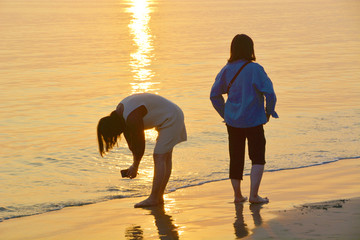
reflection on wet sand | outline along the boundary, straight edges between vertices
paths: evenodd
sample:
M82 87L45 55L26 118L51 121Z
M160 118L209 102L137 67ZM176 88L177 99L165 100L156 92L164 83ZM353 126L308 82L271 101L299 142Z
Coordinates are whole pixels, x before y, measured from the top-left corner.
M165 211L164 206L158 206L156 207L148 208L149 211L150 209L150 214L154 216L155 218L155 223L158 229L159 237L161 239L179 239L179 235L177 230L178 228L173 222L173 220L171 216L166 214Z
M142 231L141 226L134 226L127 228L125 234L125 238L129 240L139 240L143 239L143 229Z
M253 220L256 227L261 226L263 222L262 218L260 214L260 210L262 209L262 205L264 204L250 204L250 210L252 214Z
M245 222L243 213L244 203L236 203L235 206L236 214L235 221L233 225L234 226L235 234L237 238L243 238L249 235L250 232ZM255 226L257 227L261 225L262 223L262 218L260 214L260 210L261 210L263 204L250 204L250 206L249 206L253 220Z
M173 223L173 220L171 216L167 214L166 214L163 204L162 206L158 206L145 208L144 209L149 211L149 214L154 216L155 220L155 224L158 230L159 239L175 239L173 240L179 239L178 227ZM126 239L131 240L137 240L144 239L143 232L143 231L140 226L133 226L131 227L130 227L126 230L125 235Z
M235 234L237 238L242 238L250 234L244 219L243 212L244 204L242 203L237 203L236 205L235 203L236 216L235 221L233 225L234 225Z

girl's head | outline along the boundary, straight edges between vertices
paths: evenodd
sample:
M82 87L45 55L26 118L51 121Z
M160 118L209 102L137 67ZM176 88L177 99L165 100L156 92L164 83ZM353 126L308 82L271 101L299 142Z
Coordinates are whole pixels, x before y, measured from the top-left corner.
M237 34L233 39L231 44L230 57L227 62L233 62L241 59L249 61L255 61L256 59L254 51L254 45L252 39L248 36L244 34Z
M122 124L121 119L118 114L114 111L108 116L104 117L100 119L97 128L97 133L99 149L100 155L102 156L114 147L117 143L118 139L124 130L124 128Z

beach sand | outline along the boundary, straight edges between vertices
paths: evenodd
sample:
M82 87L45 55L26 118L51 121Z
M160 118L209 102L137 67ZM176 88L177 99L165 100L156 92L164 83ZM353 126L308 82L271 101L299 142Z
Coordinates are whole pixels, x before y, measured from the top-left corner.
M360 239L360 163L359 159L349 159L323 165L291 170L264 173L261 189L261 195L269 197L271 203L263 205L252 205L247 202L242 204L234 204L231 183L227 180L209 183L193 187L181 189L165 195L165 206L145 209L134 209L133 205L144 198L118 199L100 203L78 207L71 207L44 214L8 220L0 223L0 239L148 239L234 239L238 238L257 239ZM248 194L249 184L249 176L245 176L242 187L244 195Z

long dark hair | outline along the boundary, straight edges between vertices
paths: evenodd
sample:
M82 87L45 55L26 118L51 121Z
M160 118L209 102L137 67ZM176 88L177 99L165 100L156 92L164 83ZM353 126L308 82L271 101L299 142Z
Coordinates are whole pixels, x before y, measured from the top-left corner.
M256 59L254 51L254 44L251 38L248 36L244 34L237 34L233 39L231 45L230 53L230 57L227 62L233 62L242 59L249 61L255 61Z
M122 120L118 114L114 111L108 116L104 117L100 119L97 128L97 135L100 155L102 156L110 150L116 145L117 145L118 139L120 140L120 136L124 130L124 126L122 124Z

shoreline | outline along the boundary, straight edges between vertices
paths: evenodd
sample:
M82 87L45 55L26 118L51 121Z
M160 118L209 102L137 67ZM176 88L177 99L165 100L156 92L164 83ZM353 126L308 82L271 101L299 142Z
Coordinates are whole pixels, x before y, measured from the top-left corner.
M142 196L131 196L119 197L115 195L114 197L110 197L106 196L100 199L92 201L88 201L73 203L70 202L62 207L41 212L31 214L19 215L14 216L0 219L0 224L5 221L21 218L34 216L62 210L71 207L80 207L114 200L119 199L135 199L139 197L145 198L149 195L145 194ZM360 160L360 157L350 157L348 158L341 158L337 159L314 164L288 168L283 168L267 170L265 169L264 173L272 173L292 170L303 169L330 164L340 161L347 160L353 160L357 159ZM220 178L222 179L217 179L205 181L193 184L186 185L171 189L166 192L166 194L171 194L179 190L184 189L201 186L207 184L211 184L216 182L220 182L230 180L227 178ZM243 177L249 177L251 173L244 173Z
M336 215L335 219L341 219L349 223L359 223L359 219L354 219L352 208L360 209L360 178L359 174L360 164L359 159L346 159L323 165L297 169L264 173L260 191L261 196L269 196L270 204L258 205L246 203L234 205L231 185L229 181L224 180L187 188L179 189L165 195L165 207L156 207L144 209L134 209L133 205L144 198L116 199L94 204L75 207L68 207L61 210L25 217L6 220L0 223L0 239L134 239L139 236L148 239L157 239L161 236L166 236L170 239L232 239L243 237L250 239L274 238L278 239L287 234L295 234L299 239L303 238L326 239L327 233L321 226L317 227L313 224L306 224L310 219L315 219L319 211L325 216L329 214ZM337 201L342 207L325 210L320 207L326 205L328 201ZM248 195L249 184L249 176L244 176L242 187L244 195ZM332 228L342 236L350 237L343 230L335 224ZM311 203L320 206L318 210L308 207L313 211L305 211L305 206L312 206ZM330 219L325 217L321 220L327 226L331 225ZM360 234L359 230L355 229L353 234ZM294 223L285 225L288 221Z

